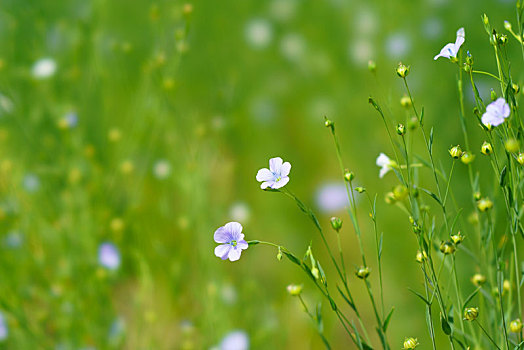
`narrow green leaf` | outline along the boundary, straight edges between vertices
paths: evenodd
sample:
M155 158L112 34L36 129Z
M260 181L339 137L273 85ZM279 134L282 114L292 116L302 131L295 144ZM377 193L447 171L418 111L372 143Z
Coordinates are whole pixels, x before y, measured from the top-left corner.
M393 306L392 308L386 317L383 324L383 328L384 332L386 332L392 315L395 310Z
M501 172L500 179L499 183L501 187L505 187L506 184L506 180L507 168L505 165Z
M468 303L472 300L479 291L482 288L480 287L479 287L471 293L465 300L462 307L462 311L466 308Z
M419 293L415 291L410 288L407 289L410 291L420 298L426 305L431 306L431 303L423 296Z
M292 262L300 266L301 266L301 263L299 259L297 258L292 254L288 252L284 251L283 250L283 254Z
M427 194L431 196L436 202L437 200L437 204L438 202L440 206L442 206L442 202L441 201L436 194L426 189L422 188L419 189L421 189Z

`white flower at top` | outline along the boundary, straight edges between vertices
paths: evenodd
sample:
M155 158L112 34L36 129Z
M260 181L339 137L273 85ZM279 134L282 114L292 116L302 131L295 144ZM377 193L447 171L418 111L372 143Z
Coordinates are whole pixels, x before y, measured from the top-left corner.
M504 122L505 118L509 117L510 113L510 108L508 104L504 98L498 98L497 100L491 103L486 107L486 111L483 115L481 119L482 123L486 126L498 126Z
M257 181L262 182L261 187L263 189L269 188L276 189L284 187L289 181L289 176L291 165L289 162L283 162L282 158L278 157L269 159L269 169L265 168L259 170L256 176Z
M455 43L449 43L445 45L442 49L439 54L434 57L434 60L436 60L440 57L448 58L448 59L452 58L456 58L460 48L465 41L465 32L464 28L460 28L457 32L457 35Z
M376 160L376 165L380 167L381 167L379 174L380 179L381 178L392 169L395 162L391 160L388 156L383 153L380 153Z
M35 62L32 68L32 74L35 78L40 79L44 79L49 78L55 74L57 68L56 63L52 58L42 58Z

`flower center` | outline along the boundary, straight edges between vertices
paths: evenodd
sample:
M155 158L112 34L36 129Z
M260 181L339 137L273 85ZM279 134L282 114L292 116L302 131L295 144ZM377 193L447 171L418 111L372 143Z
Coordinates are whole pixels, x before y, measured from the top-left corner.
M281 176L279 176L276 178L276 182L279 182L281 180Z
M237 245L237 241L235 240L233 240L229 243L234 247Z

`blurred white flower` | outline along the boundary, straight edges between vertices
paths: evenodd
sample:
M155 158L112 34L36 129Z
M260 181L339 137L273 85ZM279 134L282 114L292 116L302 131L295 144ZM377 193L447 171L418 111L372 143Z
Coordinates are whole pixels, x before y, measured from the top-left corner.
M230 305L234 304L237 300L237 294L236 290L233 285L229 284L225 284L222 288L221 293L222 299L224 303Z
M23 241L23 237L21 233L18 231L11 231L7 233L7 234L4 238L4 242L7 247L13 249L18 248L22 245Z
M274 0L270 3L270 7L269 9L272 16L276 19L282 21L286 21L290 19L295 15L298 1L296 0Z
M0 341L4 341L8 336L8 329L7 322L3 313L1 311L0 313Z
M229 212L230 218L234 221L241 222L245 223L249 221L250 215L250 210L248 206L245 202L235 202L231 207Z
M375 12L369 9L360 9L355 15L354 22L353 20L354 26L354 31L358 33L360 37L361 35L367 36L372 35L378 30L379 22Z
M306 50L306 45L303 37L298 34L294 33L290 33L285 35L281 40L280 45L280 50L282 55L287 59L291 61L295 62L303 58Z
M121 260L119 251L115 245L107 242L100 245L98 253L99 264L105 267L110 270L117 270L120 265Z
M391 35L386 39L386 50L388 55L393 59L398 59L403 57L408 54L411 48L411 42L409 38L406 34L398 32Z
M3 114L8 114L12 113L13 109L14 109L14 105L11 99L6 96L2 94L0 94L0 116L5 115Z
M344 182L332 182L321 185L316 192L316 203L320 210L324 213L332 213L337 212L349 205L349 201L347 195L347 191Z
M23 187L27 192L32 193L37 192L40 187L40 181L37 175L30 173L24 176L22 183Z
M422 26L422 30L424 37L426 37L430 39L434 39L440 37L442 33L443 27L442 21L438 18L434 17L436 18L429 18L424 22Z
M153 172L156 178L159 179L166 179L171 173L171 167L170 163L166 160L165 159L161 159L161 160L156 161L153 168Z
M246 25L245 32L245 36L247 41L250 46L256 49L262 49L266 47L271 43L273 35L273 30L271 24L268 20L259 18L250 20Z
M32 68L32 75L37 79L45 79L51 77L55 74L57 68L56 63L52 58L42 58L35 62Z
M220 350L249 350L249 338L246 332L242 330L236 330L227 334L222 340L219 347Z
M274 120L277 114L277 108L273 100L267 96L259 96L252 101L250 105L250 113L257 122L265 124L270 123Z
M374 54L374 48L369 40L363 38L359 38L359 39L351 41L349 51L351 59L356 63L361 65L366 64L369 60L373 58Z

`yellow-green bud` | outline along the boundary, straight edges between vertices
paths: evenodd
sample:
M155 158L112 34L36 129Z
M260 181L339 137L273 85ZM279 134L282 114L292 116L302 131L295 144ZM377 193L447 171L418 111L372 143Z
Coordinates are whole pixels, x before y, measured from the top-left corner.
M478 287L484 285L486 281L486 277L483 275L479 273L476 274L471 277L471 281L474 285Z
M282 251L280 246L278 247L277 260L280 261L281 261L283 256Z
M523 325L520 319L516 319L512 321L511 320L509 327L511 332L514 333L519 333L522 331Z
M452 158L457 159L461 157L463 152L462 151L460 146L458 145L449 149L449 154L450 154Z
M519 149L519 143L516 139L512 138L511 138L505 141L505 148L507 152L512 153L516 153Z
M406 95L404 95L400 100L400 102L401 106L407 109L411 107L412 105L412 103L410 97Z
M396 72L399 77L404 78L409 74L410 68L410 67L405 65L401 63L399 63L398 68L397 66Z
M291 284L287 286L287 290L290 295L293 296L297 296L301 294L303 287L303 285L302 285Z
M497 37L499 45L503 46L507 43L508 37L507 39L507 35L503 34L499 35L497 35Z
M331 129L334 125L333 121L332 121L329 119L325 118L325 123L324 123L326 127L331 127Z
M416 349L416 348L419 344L416 338L415 338L409 337L411 338L406 338L404 341L402 350L411 350Z
M467 165L473 162L475 158L475 155L468 151L465 152L464 151L461 157L461 162Z
M346 168L344 175L344 179L349 182L351 182L354 178L354 173L349 171Z
M481 196L481 193L477 191L477 193L476 191L473 195L474 200L476 201L480 200Z
M406 129L404 125L400 123L399 123L396 128L396 130L397 134L401 136L404 135L405 135Z
M421 229L419 225L415 223L416 224L413 224L412 228L414 233L416 234L420 234L422 230Z
M442 242L440 246L440 250L443 254L447 255L452 254L455 252L455 248L454 244L448 241L444 241L446 242Z
M423 263L426 259L427 261L427 253L424 251L417 251L416 257L416 261L420 263Z
M520 86L518 84L514 83L512 83L512 89L515 94L518 94L520 91Z
M485 26L489 25L489 20L486 14L483 14L482 18L483 20L484 25L487 25Z
M375 61L373 60L369 60L368 63L368 70L372 73L376 72L376 70L377 66Z
M393 190L393 194L396 200L401 200L405 199L408 195L408 188L403 185L397 185Z
M498 97L495 91L492 89L490 93L490 97L492 101L498 100L497 99Z
M464 311L464 320L471 321L473 321L477 319L478 315L478 308L466 308Z
M359 267L355 273L357 277L361 279L365 279L369 276L370 272L368 267L361 266L360 269Z
M414 116L410 118L408 122L408 126L409 130L414 130L418 126L419 122L416 116Z
M490 199L486 198L481 198L477 203L477 207L481 212L485 212L493 208L493 203Z
M396 200L395 196L393 192L387 192L385 196L385 202L388 204L393 204L397 201Z
M510 291L511 289L511 282L508 280L504 280L503 283L503 294Z
M363 193L367 190L363 187L356 187L355 190L359 193Z
M485 155L490 155L493 151L492 145L489 143L485 141L482 145L481 148L481 153Z
M513 30L512 29L512 26L510 22L506 20L505 22L504 20L504 28L509 31Z
M314 279L318 279L320 275L319 270L316 266L313 266L311 269L311 274L316 278Z
M459 232L456 234L451 236L451 239L455 245L459 245L463 241L465 237Z
M471 65L467 64L464 64L463 69L466 73L470 73L472 68L471 69Z
M517 161L520 165L524 165L524 153L519 153L517 156Z
M336 231L339 232L342 226L342 220L338 217L332 217L330 220L332 228Z

